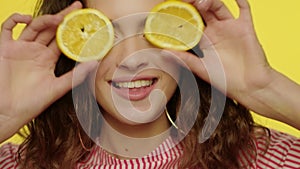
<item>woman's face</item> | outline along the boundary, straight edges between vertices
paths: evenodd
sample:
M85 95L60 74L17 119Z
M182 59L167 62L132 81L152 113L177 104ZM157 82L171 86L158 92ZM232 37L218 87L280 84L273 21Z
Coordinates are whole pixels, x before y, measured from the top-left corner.
M162 2L161 0L88 0L88 7L95 8L104 13L107 17L111 19L115 30L115 44L110 52L101 62L98 68L95 78L95 94L97 101L104 110L103 114L106 119L111 122L116 120L125 124L133 125L160 122L161 117L165 116L163 113L166 104L173 94L177 86L179 67L169 60L166 56L162 56L159 49L154 47L144 38L143 33L144 25L147 14L156 4Z

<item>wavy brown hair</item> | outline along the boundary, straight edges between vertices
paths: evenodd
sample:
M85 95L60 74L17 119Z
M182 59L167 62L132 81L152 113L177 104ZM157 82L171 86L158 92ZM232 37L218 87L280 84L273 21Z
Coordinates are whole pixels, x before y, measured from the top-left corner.
M192 124L192 128L180 143L183 147L184 155L180 163L180 168L210 168L215 169L222 168L241 168L238 158L239 152L244 149L255 154L255 149L252 139L257 136L253 134L255 128L263 128L256 126L249 111L243 106L226 97L225 107L220 99L225 97L222 93L217 91L213 98L211 93L212 88L209 84L194 76L197 83L199 92L197 93L193 90L185 90L182 94L178 88L168 104L167 107L174 121L176 121L181 130L185 130L186 124ZM88 82L83 82L82 84L66 94L54 103L27 125L29 133L19 148L19 161L22 167L26 169L43 169L74 168L77 163L84 161L89 154L89 149L96 145L88 135L92 135L92 137L97 137L97 133L100 133L98 124L101 119L95 110L98 109L97 104L93 102L94 98L88 88ZM39 0L36 15L53 14L58 12L71 4L75 0ZM56 76L60 76L74 68L75 62L61 55L57 63L55 71ZM199 142L200 134L210 130L213 125L219 125L204 143ZM182 78L180 84L183 88L190 87L189 81L184 79L189 71L182 68ZM216 124L218 120L213 117L208 118L209 110L214 114L223 114L220 123ZM181 132L174 130L171 135L176 139L181 135ZM179 113L183 113L185 118L177 118ZM212 125L204 128L204 122ZM81 124L91 124L88 126L81 126ZM196 121L193 115L196 111Z

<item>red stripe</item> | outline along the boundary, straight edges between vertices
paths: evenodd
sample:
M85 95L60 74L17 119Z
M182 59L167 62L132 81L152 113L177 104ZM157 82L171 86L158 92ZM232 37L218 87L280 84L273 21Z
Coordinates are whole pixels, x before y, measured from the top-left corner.
M292 157L298 159L300 159L300 155L299 152L293 152L295 153L294 155L291 151L286 158L287 160L291 160L293 159L289 159ZM293 161L296 163L300 164L300 161Z
M241 163L242 167L246 166L248 164L248 160L246 158L245 152L244 151L240 151L239 156L238 158L240 163ZM245 162L246 160L246 164Z
M258 163L259 161L258 165L257 164L258 168L265 169L266 167L272 169L270 168L274 168L274 167L266 163L264 163L266 162L262 160L264 159L258 159ZM268 159L265 161L270 161ZM260 162L262 165L259 164ZM277 167L279 167L278 165Z
M262 160L267 161L277 166L280 166L283 159L282 158L280 159L277 158L277 156L271 154L267 154L270 156L268 158L264 157L262 157ZM271 158L275 158L279 161L275 161Z
M1 169L11 169L16 168L17 164L16 160L15 155L17 151L17 146L15 145L13 145L9 143L4 145L3 145L0 150L0 165Z
M1 165L1 169L12 169L15 163L15 162L12 157L11 159L9 159L5 161L4 162L2 166Z
M146 164L145 158L141 158L142 163L143 165L143 169L146 169L145 163Z
M256 156L255 157L251 151L250 153L248 149L241 151L238 158L242 165L250 165L254 168L270 168L279 167L294 168L300 166L300 160L298 161L300 158L300 140L288 135L277 133L272 132L270 143L266 153L265 151L266 146L265 144L266 142L263 137L256 140L255 141L257 153L257 162L255 162ZM87 159L78 164L77 167L84 168L116 168L120 167L130 169L135 167L140 168L151 168L155 169L174 168L178 163L183 154L180 145L175 145L169 138L163 144L158 147L147 156L139 159L124 160L118 159L108 154L104 149L97 147L94 148L90 154ZM16 151L17 151L16 146L6 145L8 146L3 146L0 150L0 169L6 168L5 169L15 168L17 164L15 158ZM285 162L284 164L281 162Z
M271 159L272 157L279 161L282 161L284 156L286 156L282 154L282 152L276 150L276 149L274 150L269 151L265 154L268 155L269 155ZM277 154L273 152L275 152L279 153Z
M295 161L291 159L286 159L286 163L287 162L291 163L295 165L299 165L300 168L300 162L299 161Z
M291 149L291 151L292 151L299 155L300 157L300 144L298 145L295 144ZM299 142L300 142L300 141L299 140ZM297 146L299 147L296 147Z
M176 166L174 166L177 162L177 157L176 159L177 155L177 152L175 150L176 145L174 145L174 148L172 148L173 144L172 143L168 141L169 145L168 143L170 154L170 156L173 158L170 158L175 160L171 160L170 163L169 168L173 168Z
M133 161L134 160L131 160L129 161L132 167L134 166Z
M296 168L299 169L300 167L300 165L292 165L294 166L286 164L282 167L285 169L290 168L291 169L295 169ZM295 166L296 166L297 167L295 167Z
M300 158L299 153L300 155L300 150L295 149L300 148L300 140L288 135L283 133L274 132L270 133L272 134L270 138L270 143L266 153L263 152L265 151L263 141L259 140L256 142L258 143L257 148L259 153L257 154L259 155L258 160L258 166L259 168L263 168L267 167L270 168L274 168L274 166L279 167L284 167L280 164L284 164L285 167L289 167L293 168L297 165L300 163L296 161L292 158L298 159Z
M6 162L8 162L6 161L13 158L13 155L9 155L11 156L7 156L6 158L0 160L0 168L2 165L3 164Z

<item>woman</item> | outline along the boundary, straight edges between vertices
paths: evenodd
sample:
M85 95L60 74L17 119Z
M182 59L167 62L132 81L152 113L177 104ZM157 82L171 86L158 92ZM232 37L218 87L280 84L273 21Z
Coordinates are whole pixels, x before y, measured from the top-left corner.
M198 2L199 1L187 1L197 7L206 23L205 36L200 43L205 58L200 59L185 52L168 51L169 53L156 49L139 34L143 20L135 14L149 11L153 6L163 1L125 1L119 0L107 1L101 0L93 1L82 2L85 6L95 8L106 14L114 23L116 32L126 36L126 31L137 30L137 34L124 39L112 49L108 55L100 62L95 73L91 71L96 67L95 63L80 64L74 71L74 83L79 85L67 93L71 86L70 81L75 63L63 56L58 59L59 51L53 39L56 27L64 15L72 10L80 8L80 4L76 3L56 15L46 15L33 21L26 16L14 16L4 24L1 36L1 76L7 83L0 84L5 96L12 96L1 104L2 121L9 125L1 138L5 139L25 123L31 121L28 125L30 133L20 147L9 145L3 146L0 159L3 168L13 166L24 168L72 168L113 167L184 168L229 168L300 167L299 163L292 159L299 157L299 140L255 125L249 111L241 103L253 110L266 116L277 119L299 128L299 114L294 115L296 109L285 108L293 104L300 90L298 86L276 72L268 66L254 32L247 2L243 0L237 0L241 13L239 18L235 20L224 5L218 0ZM230 62L223 67L226 75L227 88L219 78L209 76L203 66L209 66L209 58L215 57L216 53L220 55L222 63ZM8 44L15 47L27 45L38 47L21 57L28 59L20 65L12 59L7 59L10 53L5 52ZM69 6L73 1L42 1L38 14L54 14ZM277 90L273 91L271 95L264 93L271 86L274 79L281 80L278 86L290 86L291 94L285 102L284 96L274 100ZM15 79L28 82L21 89L9 84L11 76L7 75L8 65L13 66L16 72L31 72L24 75L20 73ZM34 88L32 84L40 84L40 88L35 90L50 89L42 94L37 93L37 100L20 102L27 88ZM10 39L11 29L19 21L28 25L17 42ZM271 160L270 154L283 145L289 147L283 156L276 155L277 160ZM239 74L235 71L230 72L231 64L240 65L244 71ZM32 67L32 60L41 60L42 66ZM122 22L127 19L133 22L129 27ZM218 92L199 77L210 83L222 92ZM278 100L283 101L283 107L276 107ZM41 55L32 55L33 51L41 51ZM223 102L225 92L230 98ZM222 117L219 124L217 115L221 113ZM195 76L191 75L189 68L193 71ZM255 70L261 74L258 78ZM55 75L48 73L54 70ZM238 27L233 32L232 27ZM278 110L273 111L273 106ZM283 116L279 110L283 110ZM135 85L135 89L130 85ZM261 98L265 99L262 103Z

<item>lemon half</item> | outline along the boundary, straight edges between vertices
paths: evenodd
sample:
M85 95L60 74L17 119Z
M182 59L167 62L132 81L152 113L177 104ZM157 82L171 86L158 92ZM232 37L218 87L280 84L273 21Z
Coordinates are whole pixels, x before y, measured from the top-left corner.
M151 11L146 20L144 32L146 39L154 45L161 48L171 49L178 50L188 50L192 48L198 44L200 40L203 33L204 25L203 21L199 13L196 8L192 5L188 3L180 1L166 1L155 6Z
M81 62L89 61L94 60L100 60L109 52L113 45L114 39L114 32L113 27L110 21L104 14L97 10L89 8L86 8L73 11L65 16L64 20L58 27L56 34L56 38L58 46L63 53L68 57L76 61Z

